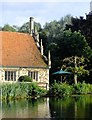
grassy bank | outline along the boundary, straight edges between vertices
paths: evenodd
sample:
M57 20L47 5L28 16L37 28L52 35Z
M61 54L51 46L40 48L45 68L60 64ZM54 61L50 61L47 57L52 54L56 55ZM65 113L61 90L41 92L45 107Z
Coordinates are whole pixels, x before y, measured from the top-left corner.
M44 96L46 94L46 90L45 90L41 88L35 83L31 82L33 83L24 83L20 82L22 83L15 83L9 84L11 83L5 83L1 85L0 86L0 93L2 97L3 100L12 99L28 98L34 98Z

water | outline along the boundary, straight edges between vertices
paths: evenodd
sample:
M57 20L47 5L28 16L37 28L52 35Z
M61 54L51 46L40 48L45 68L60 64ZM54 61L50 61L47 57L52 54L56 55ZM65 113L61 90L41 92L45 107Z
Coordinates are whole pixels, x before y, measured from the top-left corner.
M64 119L71 118L78 118L87 119L91 119L92 115L92 95L85 95L83 96L76 96L68 98L61 99L53 98L43 98L35 100L17 100L13 101L1 102L0 107L0 117L3 118L66 118Z

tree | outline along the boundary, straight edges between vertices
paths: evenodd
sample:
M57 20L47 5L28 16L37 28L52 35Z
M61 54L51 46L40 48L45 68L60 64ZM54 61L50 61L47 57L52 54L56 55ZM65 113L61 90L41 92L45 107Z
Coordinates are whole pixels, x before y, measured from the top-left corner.
M71 22L72 20L72 24L66 26L66 29L70 29L70 27L73 32L75 31L79 31L80 29L81 35L82 33L85 37L87 42L91 49L92 49L92 14L88 13L90 14L86 15L86 19L82 18L84 17L77 18L73 18L73 16ZM92 66L92 55L90 58L90 62L88 68L89 66L91 70ZM89 78L86 78L90 81L92 78L92 73L91 75L92 72L90 72L90 74Z
M40 31L40 37L43 41L44 44L43 45L45 49L44 51L45 55L47 55L47 51L48 51L50 44L54 43L54 42L57 38L59 34L63 34L62 33L65 28L66 23L67 24L71 24L71 15L65 15L67 16L63 17L58 21L54 20L49 23L47 23L43 26L45 27Z
M87 64L86 64L88 60L89 59L87 59L82 56L82 57L73 56L71 57L70 57L63 59L63 62L62 69L64 69L72 72L74 76L74 83L77 84L77 80L78 82L77 77L77 76L80 77L87 74L88 75L89 74L89 70L86 70Z
M75 56L79 56L79 57L83 56L86 57L90 57L92 55L92 51L88 45L88 44L84 36L83 35L82 36L80 32L73 32L70 30L65 30L67 31L62 31L62 32L57 34L54 39L52 38L53 43L52 41L48 46L49 49L51 49L51 51L53 58L58 57L61 59L63 59L67 57Z
M30 29L30 24L31 23L27 22L25 23L19 28L18 32L29 33ZM35 21L35 27L38 32L40 32L38 31L42 28L41 27L40 23L36 23Z
M2 29L2 31L9 31L16 32L16 31L13 27L8 24L4 25L4 27Z
M45 31L47 38L48 43L52 42L52 38L56 38L54 37L61 32L61 31L65 29L65 25L67 24L71 24L71 15L65 15L67 16L63 17L58 21L54 20L49 23L47 23L45 24L43 30L42 28L42 32Z
M25 23L19 28L18 32L29 33L29 22Z
M92 51L89 46L84 36L80 34L82 33L78 32L73 32L70 30L67 30L63 31L57 34L54 39L52 37L52 41L54 42L52 42L48 45L48 49L52 50L51 51L52 67L52 72L53 72L61 68L62 64L61 63L62 60L68 57L76 56L81 57L83 56L84 57L89 59L92 54ZM82 66L80 69L84 69Z
M85 38L80 32L81 31L75 32L77 31L73 32L71 30L67 30L65 31L58 36L57 39L57 44L59 45L58 48L59 46L59 51L61 51L61 53L65 59L65 57L76 56L81 56L90 57L90 56L92 53L92 52Z
M83 19L83 17L78 18L74 18L72 17L71 21L73 23L69 25L69 23L66 27L66 29L72 28L70 29L74 32L75 31L79 31L80 29L81 32L85 37L90 47L92 48L92 15L89 15L89 17L86 16L86 19Z
M61 18L59 22L62 27L65 28L67 24L68 25L71 25L72 23L71 19L72 21L72 16L70 14L66 15L66 16Z
M20 27L16 25L13 25L13 28L17 31L19 31Z

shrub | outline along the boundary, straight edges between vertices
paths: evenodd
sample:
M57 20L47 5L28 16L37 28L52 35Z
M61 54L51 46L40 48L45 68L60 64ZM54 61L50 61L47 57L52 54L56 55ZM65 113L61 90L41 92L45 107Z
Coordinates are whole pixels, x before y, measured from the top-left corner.
M36 97L39 96L37 97L42 96L46 95L47 91L48 90L43 89L40 87L39 87L37 83L34 82L30 84L28 94L29 98L31 96Z
M87 94L92 93L92 85L91 84L87 84L83 82L84 83L80 83L72 85L71 85L64 83L57 83L55 82L50 88L49 93L50 95L60 97L65 96L69 96L75 94L75 95L78 94Z
M64 83L54 83L51 87L49 93L50 95L55 96L61 97L64 96L70 96L71 95L73 91L73 87L71 85Z
M29 78L31 77L24 75L26 76L20 76L18 80L20 82L32 82L32 78Z
M85 82L81 83L80 82L78 83L73 85L74 89L74 94L85 94L92 93L92 85L90 84L86 84Z

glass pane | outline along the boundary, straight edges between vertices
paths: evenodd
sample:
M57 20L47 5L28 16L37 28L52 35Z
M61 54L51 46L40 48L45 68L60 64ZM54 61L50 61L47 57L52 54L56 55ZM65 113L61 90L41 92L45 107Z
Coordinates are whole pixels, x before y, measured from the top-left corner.
M13 74L14 79L12 80L16 81L16 71L14 71Z
M11 71L11 80L13 80L13 71Z
M10 81L10 71L6 71L8 72L8 81Z
M7 80L7 71L5 71L5 80Z

